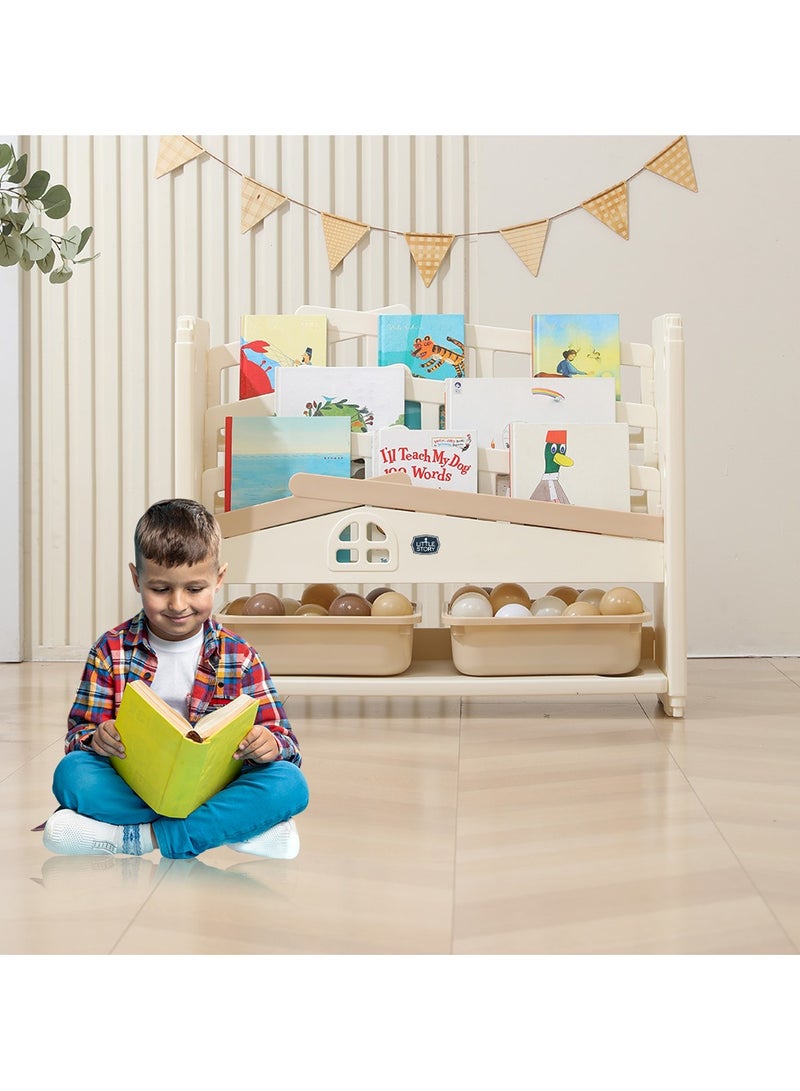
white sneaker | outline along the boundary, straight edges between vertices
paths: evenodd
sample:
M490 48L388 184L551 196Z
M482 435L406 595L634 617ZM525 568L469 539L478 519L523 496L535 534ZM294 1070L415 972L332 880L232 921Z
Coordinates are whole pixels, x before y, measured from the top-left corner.
M58 855L111 855L122 854L138 856L142 854L141 827L137 825L116 825L100 822L66 808L55 812L45 823L42 841L48 850Z
M299 836L294 819L280 823L245 841L236 843L231 843L229 847L239 852L276 859L293 859L298 855L300 844Z

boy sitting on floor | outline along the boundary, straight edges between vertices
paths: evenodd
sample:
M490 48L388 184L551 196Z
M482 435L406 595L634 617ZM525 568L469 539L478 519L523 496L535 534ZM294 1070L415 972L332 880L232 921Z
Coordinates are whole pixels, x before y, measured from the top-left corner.
M289 859L299 852L299 838L293 818L307 807L308 795L298 744L266 667L253 647L211 620L214 598L222 584L227 566L220 561L221 533L215 518L201 505L191 500L173 499L153 504L138 522L134 535L135 563L130 565L134 585L142 600L141 612L103 635L90 650L69 719L64 755L54 773L53 792L61 807L44 824L44 846L60 854L142 854L158 849L165 858L191 858L220 845L260 856ZM244 691L260 702L253 727L241 742L234 756L242 762L241 772L232 782L182 820L158 815L135 793L110 765L109 756L125 756L114 722L126 683L141 678L192 723Z

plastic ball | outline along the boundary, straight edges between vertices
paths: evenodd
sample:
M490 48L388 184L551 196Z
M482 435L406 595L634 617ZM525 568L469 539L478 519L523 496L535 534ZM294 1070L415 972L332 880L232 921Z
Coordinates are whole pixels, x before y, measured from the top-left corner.
M368 592L365 597L367 601L371 604L382 594L393 591L390 587L383 586L372 589Z
M301 604L296 598L288 597L280 597L284 605L286 615L289 616L296 614Z
M411 601L404 595L398 592L388 591L378 596L372 604L371 616L405 616L414 614L414 607Z
M531 606L530 611L532 616L561 616L565 609L565 604L562 599L555 596L545 595L535 600Z
M599 606L595 603L587 601L576 601L566 606L563 612L563 616L600 616L600 611Z
M257 593L249 598L245 604L243 613L248 616L283 616L285 613L285 608L281 599L276 595L269 593Z
M352 617L358 617L371 616L371 605L366 598L356 593L343 593L330 604L328 611L329 616Z
M514 603L512 602L500 607L494 617L501 618L531 617L531 610L520 603Z
M566 585L559 585L549 590L546 595L558 597L562 599L567 606L574 603L578 597L578 591L573 587Z
M603 589L594 587L580 591L575 601L599 603L605 593Z
M342 593L342 589L336 585L325 583L315 583L306 586L301 595L300 601L301 605L314 604L323 606L327 612L332 601Z
M490 601L494 612L507 603L515 602L520 603L529 608L531 604L531 598L527 591L519 583L505 582L495 586L490 593Z
M233 600L226 605L224 612L228 614L237 615L241 615L245 613L245 606L250 596L242 596Z
M641 597L632 589L624 586L613 588L605 593L599 603L600 613L604 615L622 615L639 614L644 612L644 607Z
M450 608L450 615L454 617L465 618L469 617L486 618L494 616L491 603L485 595L474 592L466 592L454 600Z
M309 603L305 604L301 604L297 610L295 616L327 616L328 612L326 608L316 603Z
M453 604L461 595L470 593L482 595L484 597L489 601L489 593L483 588L476 585L468 584L460 587L454 592L450 600L450 609L451 613Z

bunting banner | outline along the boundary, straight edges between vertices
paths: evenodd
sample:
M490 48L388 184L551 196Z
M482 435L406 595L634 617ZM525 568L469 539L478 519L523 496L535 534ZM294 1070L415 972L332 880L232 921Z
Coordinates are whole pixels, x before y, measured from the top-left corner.
M628 239L628 229L627 180L598 194L587 201L582 203L582 207L593 215L623 238Z
M538 274L549 225L549 219L502 229L500 233L535 278Z
M682 136L660 154L647 162L646 169L680 185L692 191L697 193L697 186L686 136Z
M368 225L355 221L339 217L326 213L321 213L322 222L329 262L329 268L332 272L342 262L344 258L370 229Z
M426 287L430 286L443 260L454 241L455 235L436 235L413 233L405 233L405 238L420 275Z
M241 205L241 233L246 233L270 214L288 199L285 196L262 185L245 175L242 180Z
M373 230L404 238L425 287L430 287L455 239L494 234L501 235L533 276L538 276L550 225L553 220L579 210L585 210L626 241L629 237L628 210L628 187L633 178L646 169L696 193L698 189L686 136L680 136L628 178L575 206L553 214L547 219L539 219L495 230L454 234L432 234L411 232L363 223L311 207L303 202L283 194L240 172L188 137L180 135L160 137L155 174L158 179L204 153L241 177L241 232L249 231L287 201L321 218L330 271L338 267L361 239Z
M155 172L155 178L157 179L177 169L202 154L204 150L202 146L184 136L177 135L173 136L161 136Z

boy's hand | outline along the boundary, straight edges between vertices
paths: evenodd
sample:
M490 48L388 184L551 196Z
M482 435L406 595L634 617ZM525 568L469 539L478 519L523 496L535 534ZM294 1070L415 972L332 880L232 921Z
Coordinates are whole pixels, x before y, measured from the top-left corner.
M91 746L96 753L108 757L113 756L121 758L125 758L125 750L115 726L115 720L108 720L98 724L92 737Z
M246 759L260 763L269 763L275 761L280 753L280 747L272 732L262 725L256 725L241 742L233 756L238 760Z

